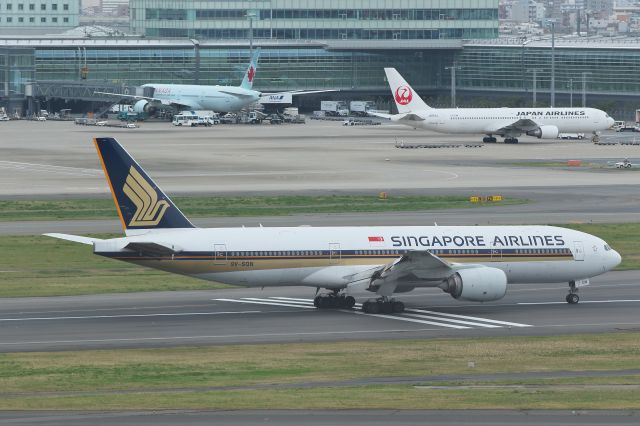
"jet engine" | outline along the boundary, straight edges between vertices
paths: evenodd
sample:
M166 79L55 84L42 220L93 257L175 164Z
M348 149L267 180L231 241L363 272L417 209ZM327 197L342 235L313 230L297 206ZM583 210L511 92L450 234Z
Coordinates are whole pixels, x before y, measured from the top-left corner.
M443 281L440 287L454 298L459 300L474 301L480 302L497 300L503 298L506 293L507 279L505 273L501 270L496 268L480 266L466 269L461 269Z
M149 101L143 99L136 102L133 107L133 111L139 114L144 113L145 113L152 116L155 111L155 109Z
M556 139L559 133L559 130L557 126L549 125L543 125L536 129L526 132L527 135L536 137L540 139Z

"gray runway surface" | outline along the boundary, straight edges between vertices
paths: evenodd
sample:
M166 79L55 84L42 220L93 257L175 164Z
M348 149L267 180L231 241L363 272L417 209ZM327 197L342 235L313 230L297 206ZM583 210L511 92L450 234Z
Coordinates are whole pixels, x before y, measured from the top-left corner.
M564 300L567 288L560 284L511 285L503 300L485 304L459 302L437 289L423 289L397 296L407 304L407 313L400 315L366 315L357 310L316 310L311 303L315 289L296 287L290 288L250 289L63 297L8 299L0 300L0 352L112 348L136 348L212 344L339 341L366 339L386 339L536 335L601 332L639 329L640 318L637 314L640 304L639 272L611 272L593 279L591 285L581 291L581 303L569 306ZM359 294L358 301L367 300L368 294Z
M633 411L595 411L583 410L579 411L505 410L330 410L217 411L195 410L161 411L146 412L142 411L122 412L8 412L0 413L0 424L56 425L65 426L92 424L98 426L119 424L156 425L248 425L343 425L357 426L362 425L466 425L483 426L506 425L528 426L539 425L553 426L576 425L584 426L627 425L637 425L640 421L640 414Z

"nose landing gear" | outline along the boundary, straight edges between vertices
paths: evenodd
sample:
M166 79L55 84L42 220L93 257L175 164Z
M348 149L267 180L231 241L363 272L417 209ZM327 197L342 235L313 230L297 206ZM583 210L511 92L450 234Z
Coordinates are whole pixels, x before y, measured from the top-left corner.
M578 291L575 281L570 281L569 284L569 295L568 293L565 299L567 303L572 304L577 304L579 301L579 297L577 293Z

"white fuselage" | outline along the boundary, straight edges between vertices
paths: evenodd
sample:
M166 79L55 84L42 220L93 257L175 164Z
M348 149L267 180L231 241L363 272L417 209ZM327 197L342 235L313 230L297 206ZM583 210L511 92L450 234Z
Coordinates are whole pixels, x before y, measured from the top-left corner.
M162 101L163 104L169 105L173 104L186 105L188 109L209 110L217 112L233 112L238 111L254 102L258 100L260 96L260 92L242 88L235 86L217 86L170 84L146 84L141 87L151 87L155 88L153 97Z
M94 249L97 254L146 266L209 280L244 286L277 286L300 285L328 288L346 288L354 275L394 262L409 250L427 251L452 264L469 264L489 266L503 270L509 283L536 282L565 282L593 277L609 270L620 262L620 255L599 238L579 231L549 226L427 226L423 227L321 227L186 229L171 229L146 231L142 234L97 242ZM140 254L123 249L127 244L136 241L158 243L176 250L175 254L159 258L146 258ZM437 286L438 282L426 282L414 286Z
M458 108L454 109L431 109L412 111L413 114L418 116L424 120L403 120L404 113L392 116L392 120L412 127L425 129L443 133L464 134L490 134L516 136L526 132L515 130L504 133L499 130L523 120L531 120L538 126L556 126L559 132L580 132L584 133L609 129L613 124L613 119L603 111L591 108Z

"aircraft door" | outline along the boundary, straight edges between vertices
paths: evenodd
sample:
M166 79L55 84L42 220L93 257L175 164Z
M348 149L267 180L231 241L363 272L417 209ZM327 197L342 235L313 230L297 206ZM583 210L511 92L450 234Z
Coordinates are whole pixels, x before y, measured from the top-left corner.
M340 243L329 243L329 257L331 262L339 262L341 258L341 252Z
M574 260L579 261L584 261L585 257L584 247L582 242L580 241L574 241L574 251L573 249Z
M217 265L226 265L227 263L227 255L226 244L214 244L214 264Z

